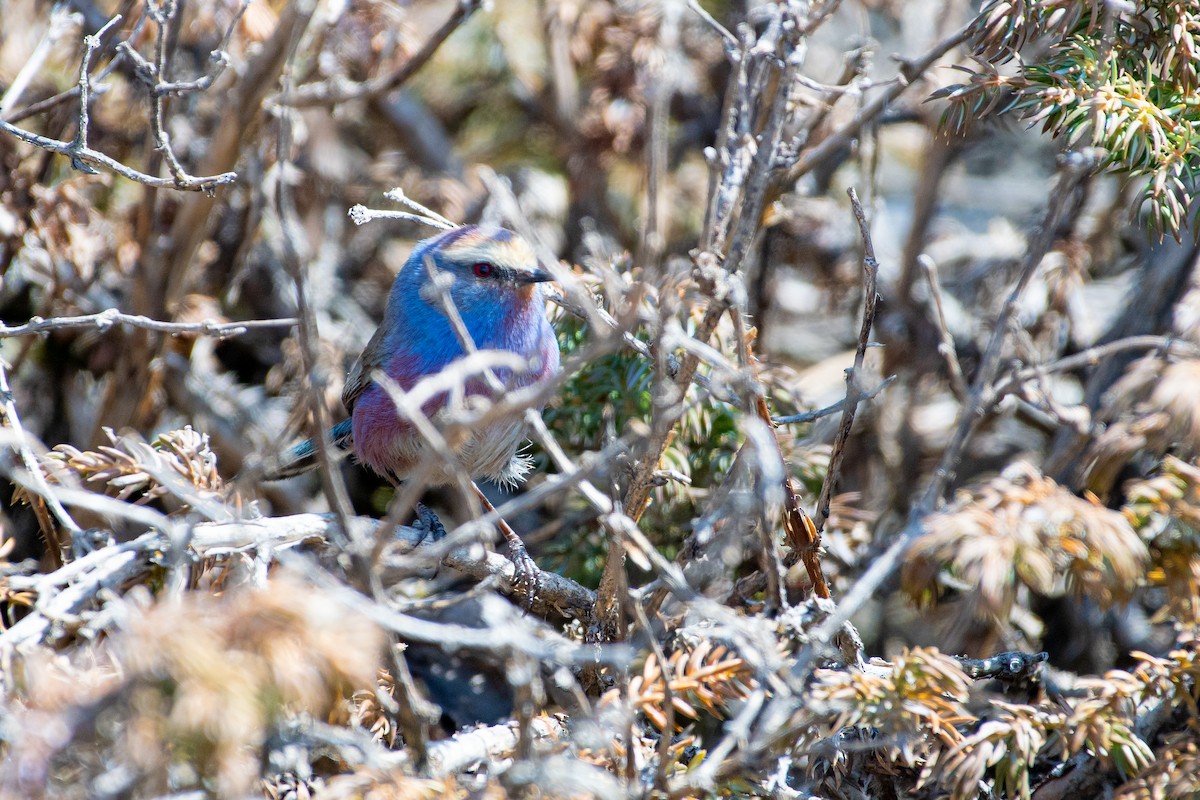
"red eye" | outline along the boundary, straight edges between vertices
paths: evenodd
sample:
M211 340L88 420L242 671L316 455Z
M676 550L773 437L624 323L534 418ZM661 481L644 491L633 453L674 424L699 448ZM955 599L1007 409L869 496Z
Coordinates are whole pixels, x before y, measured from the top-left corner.
M488 277L492 275L494 267L491 263L485 262L478 262L473 265L473 271L476 276L482 278Z

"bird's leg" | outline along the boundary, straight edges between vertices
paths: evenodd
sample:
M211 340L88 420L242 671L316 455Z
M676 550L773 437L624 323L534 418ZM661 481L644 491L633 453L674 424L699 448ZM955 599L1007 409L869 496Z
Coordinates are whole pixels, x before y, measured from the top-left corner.
M427 540L432 543L439 541L445 537L446 531L439 518L423 503L418 502L415 507L416 517L413 523L413 527L425 532Z
M514 584L522 587L526 594L526 607L531 608L538 588L539 580L539 569L528 553L521 539L507 522L497 515L497 524L509 546L509 557L515 566ZM496 512L495 508L476 483L472 481L471 486L486 512Z

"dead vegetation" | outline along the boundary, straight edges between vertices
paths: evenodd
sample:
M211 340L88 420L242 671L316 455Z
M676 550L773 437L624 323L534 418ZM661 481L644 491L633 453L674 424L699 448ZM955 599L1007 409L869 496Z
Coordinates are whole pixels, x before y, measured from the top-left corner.
M278 0L6 2L0 41L0 463L6 480L0 558L0 797L174 798L693 797L1187 798L1200 793L1200 310L1194 238L1196 9L1186 2L765 2L417 2ZM288 444L341 418L341 381L378 322L389 285L415 241L440 227L481 220L523 233L559 280L552 314L565 358L554 384L451 414L430 434L454 438L478 424L550 403L531 423L533 477L486 514L472 494L393 489L354 465L325 459L319 476L265 483L262 468ZM534 593L493 545L501 516L520 531L540 565ZM439 511L445 536L407 526L420 499ZM436 378L458 383L493 362L485 351ZM1049 137L1005 123L1024 115Z

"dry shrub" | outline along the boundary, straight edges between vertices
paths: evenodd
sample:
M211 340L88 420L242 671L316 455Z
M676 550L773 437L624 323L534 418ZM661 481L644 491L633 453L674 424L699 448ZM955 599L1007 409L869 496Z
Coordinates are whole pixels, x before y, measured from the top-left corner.
M178 598L167 597L143 608L139 602L124 604L122 630L100 648L76 653L74 659L39 650L20 659L25 685L13 698L18 707L4 787L9 796L92 796L117 775L140 795L201 786L223 797L243 796L258 784L265 743L289 717L299 714L321 719L341 708L350 689L374 682L384 642L380 631L351 609L292 578L277 578L261 589L236 591L223 598L190 593Z

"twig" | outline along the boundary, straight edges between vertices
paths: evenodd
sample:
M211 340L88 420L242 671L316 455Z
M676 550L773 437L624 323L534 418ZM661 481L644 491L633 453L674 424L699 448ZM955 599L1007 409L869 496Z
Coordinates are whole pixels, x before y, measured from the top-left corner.
M396 187L384 193L385 198L407 207L449 230L460 226L458 224L430 208L409 197L402 187Z
M171 178L162 178L149 175L127 166L104 154L85 147L79 147L73 142L66 142L34 134L0 120L0 130L44 150L71 158L73 167L90 174L96 173L86 165L104 168L122 177L154 188L175 189L186 191L209 192L219 186L231 184L238 178L236 172L227 172L215 176L195 178L194 182L181 185Z
M17 437L16 447L24 467L29 474L34 494L47 504L58 523L73 536L81 534L82 530L66 510L52 490L38 461L30 445L31 438L22 425L16 406L14 395L9 387L5 362L0 358L0 402L6 422Z
M454 10L444 23L432 35L419 50L394 71L359 83L351 82L339 77L325 82L301 86L293 91L285 91L273 98L273 102L284 106L301 107L341 103L378 96L399 87L428 62L446 39L483 5L483 0L458 0Z
M952 49L970 38L973 26L969 24L939 42L926 53L918 58L902 62L901 75L903 80L887 86L858 112L853 119L806 152L787 171L782 183L790 185L848 144L869 123L874 120L921 75Z
M723 25L718 21L705 9L700 4L697 0L688 0L687 7L695 13L724 39L730 51L738 49L739 44L738 39Z
M1088 348L1072 355L1061 358L1043 365L1023 368L1004 382L993 387L990 393L994 399L999 399L1015 390L1019 384L1045 374L1067 372L1086 367L1097 366L1111 355L1132 350L1162 350L1164 354L1200 359L1200 346L1187 341L1167 336L1144 335L1128 337Z
M863 366L875 318L878 298L877 289L878 263L876 259L869 227L865 214L855 189L851 187L847 191L863 242L864 308L853 366L846 374L847 392L842 411L841 423L832 447L827 475L823 483L813 521L819 537L829 516L833 491L840 476L841 464L845 454L845 449L863 393L858 382Z
M114 17L96 33L84 37L85 51L79 72L78 89L80 102L76 135L71 142L61 141L29 132L0 119L0 130L47 151L69 157L73 168L89 174L97 174L95 167L101 167L128 179L156 188L173 188L181 190L210 192L218 186L229 184L236 180L236 173L229 172L207 177L195 177L184 174L167 179L145 174L87 146L89 119L90 79L88 74L92 55L99 45L101 37L109 28L121 19L119 15Z
M287 318L230 322L219 322L210 319L195 323L167 322L152 319L143 315L127 314L113 308L92 314L48 318L32 317L27 323L11 327L0 323L0 338L12 337L58 330L89 328L104 332L116 324L149 330L174 334L193 334L223 339L239 336L251 330L291 327L297 324L297 318Z
M248 0L244 0L227 29L218 48L210 54L215 66L210 73L194 81L173 83L168 80L170 31L178 8L178 0L165 0L160 4L147 0L147 16L153 20L157 28L154 64L149 63L126 41L119 47L133 61L135 74L149 87L151 100L151 129L157 151L161 153L176 184L186 185L198 180L186 171L174 151L165 123L166 100L168 96L208 89L229 64L229 56L224 50L248 4Z
M288 180L282 171L290 161L291 132L290 117L293 112L286 110L280 117L280 131L277 146L277 157L281 170L276 180L274 202L283 232L281 239L285 264L295 286L299 321L298 332L302 365L309 386L308 403L316 428L314 439L323 490L338 519L340 528L339 543L344 547L355 542L349 521L352 515L348 494L340 473L335 468L335 459L328 433L330 426L329 414L324 401L324 375L317 367L317 329L315 313L309 302L306 277L296 243L304 240L302 231L295 220L295 210Z
M778 417L773 420L776 425L809 423L841 411L844 407L848 398L843 399L823 408L782 417ZM860 391L859 403L873 399L898 378L895 374L885 379L873 388L867 391Z
M943 297L937 273L937 267L929 256L922 254L916 260L923 270L930 287L931 298L935 314L935 320L939 334L938 352L946 361L951 389L956 398L961 402L965 401L967 396L966 381L957 354L952 335L948 327L944 311Z
M73 149L78 150L87 147L89 120L90 85L89 74L91 59L95 51L100 45L102 36L122 18L117 14L95 33L84 36L85 51L81 61L78 82L80 100L76 134L72 143ZM72 155L72 167L86 173L96 173Z
M440 220L426 215L394 210L384 210L370 209L360 204L356 204L349 209L348 215L355 224L360 226L376 219L395 219L415 222L437 228L441 230L448 230L457 226L452 223L444 225Z
M227 49L237 26L249 5L250 0L243 0L228 25L220 43L210 54L209 59L214 65L212 70L199 78L189 81L170 82L166 78L167 73L165 50L160 46L156 58L156 66L152 67L134 50L126 42L122 44L133 58L136 65L143 68L138 74L148 74L142 70L146 68L153 71L147 73L156 80L148 81L152 94L156 98L202 91L209 89L229 65L230 61ZM160 27L160 44L167 38L167 25L173 18L176 9L172 6L169 11L149 14ZM162 108L156 105L156 111Z

